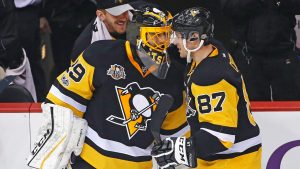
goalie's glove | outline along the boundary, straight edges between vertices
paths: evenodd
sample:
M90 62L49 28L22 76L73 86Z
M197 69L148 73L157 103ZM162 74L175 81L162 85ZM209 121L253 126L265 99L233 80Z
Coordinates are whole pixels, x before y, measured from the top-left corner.
M156 160L161 169L170 168L182 164L193 168L197 166L195 154L195 150L192 139L187 139L184 137L179 137L177 138L167 138L159 143L155 144L152 149L151 154Z

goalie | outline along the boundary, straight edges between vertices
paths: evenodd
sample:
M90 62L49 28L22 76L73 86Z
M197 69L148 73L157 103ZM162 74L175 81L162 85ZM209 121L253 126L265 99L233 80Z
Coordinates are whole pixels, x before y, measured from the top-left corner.
M187 9L173 17L172 27L175 32L174 40L173 42L177 47L182 58L187 58L188 65L185 74L185 82L187 95L187 116L189 124L191 128L191 138L179 137L170 137L155 145L152 150L152 156L156 159L158 164L162 169L167 168L171 168L179 164L183 164L192 168L207 169L261 169L261 142L259 128L255 122L251 113L249 102L243 79L234 62L230 55L219 42L212 38L213 28L212 20L210 12L203 8L195 8Z
M70 154L75 150L75 155L79 155L71 166L74 169L153 169L151 151L153 144L153 136L149 129L152 116L158 106L158 99L167 94L174 96L175 101L165 118L161 131L164 136L172 136L177 137L185 134L188 130L185 114L185 106L183 77L179 76L183 69L180 64L170 60L167 51L170 40L170 25L171 13L158 8L146 5L133 12L131 36L131 41L115 40L98 41L90 45L67 70L57 77L48 94L45 102L65 107L70 109L50 105L43 110L50 113L49 117L54 123L47 123L41 138L32 154L29 166L46 169L46 164L53 165L50 169L62 169L67 164ZM82 139L68 139L71 127L64 124L71 124L71 110L76 115L87 120L88 125L81 154L80 151ZM48 128L55 132L57 128L58 135L49 134ZM68 150L66 155L61 155L63 149ZM73 140L76 144L79 140L80 144L73 146ZM56 128L55 121L60 122ZM64 112L68 113L61 117ZM116 1L109 0L108 3ZM71 144L71 148L67 147Z

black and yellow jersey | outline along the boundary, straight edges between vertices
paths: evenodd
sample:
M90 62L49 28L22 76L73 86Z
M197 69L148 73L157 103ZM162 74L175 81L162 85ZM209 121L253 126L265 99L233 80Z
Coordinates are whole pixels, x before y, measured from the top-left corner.
M216 41L212 41L213 46L213 50L210 55L198 63L194 61L187 66L185 81L187 96L188 111L187 112L188 122L191 128L191 135L195 141L198 166L199 169L261 169L261 141L259 128L255 122L250 110L250 105L242 76L229 53L223 48L221 44Z
M97 169L148 169L152 168L152 159L150 154L153 143L153 137L148 126L151 119L151 114L156 107L156 98L164 94L169 94L173 96L175 101L166 118L162 126L162 135L169 136L179 136L185 134L188 129L185 113L186 108L183 83L184 79L184 70L181 70L180 65L172 62L167 79L159 79L152 75L140 62L139 58L136 53L135 46L130 45L129 41L117 40L97 41L87 48L77 59L70 68L57 77L47 96L47 101L69 108L78 116L85 118L88 122L88 130L83 150L80 156L87 163ZM136 120L132 120L130 115L133 111L138 112L140 116Z

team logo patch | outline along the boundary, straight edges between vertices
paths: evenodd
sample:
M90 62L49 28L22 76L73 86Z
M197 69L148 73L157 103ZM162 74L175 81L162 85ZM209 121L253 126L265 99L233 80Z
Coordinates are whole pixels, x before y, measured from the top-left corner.
M110 115L106 120L117 125L124 126L127 130L128 138L130 139L139 131L146 131L148 121L151 120L151 116L153 112L156 108L158 101L161 96L159 92L152 89L153 88L147 87L141 88L137 82L133 82L124 87L120 87L116 86L115 88L119 103L121 111L123 117L119 117L114 115Z
M192 16L195 17L198 13L199 15L199 10L195 9L193 9L190 11Z
M122 66L115 64L114 65L110 65L112 66L108 69L110 70L107 70L107 75L109 75L114 79L116 80L125 79L126 76L124 68Z

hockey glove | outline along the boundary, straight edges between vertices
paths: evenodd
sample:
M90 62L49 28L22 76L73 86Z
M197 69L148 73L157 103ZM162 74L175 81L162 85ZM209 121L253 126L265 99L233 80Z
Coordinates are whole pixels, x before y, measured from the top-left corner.
M180 137L176 138L167 138L159 143L155 144L152 150L151 154L156 160L161 169L163 169L176 166L182 164L193 168L197 166L195 154L195 150L192 139L187 139L184 137Z

